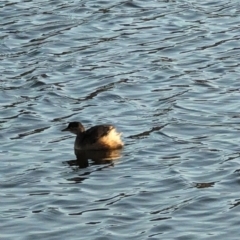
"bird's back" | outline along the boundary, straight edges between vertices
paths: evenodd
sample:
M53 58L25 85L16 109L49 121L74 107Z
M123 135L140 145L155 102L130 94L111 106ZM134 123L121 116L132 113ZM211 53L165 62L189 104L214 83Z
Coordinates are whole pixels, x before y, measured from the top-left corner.
M120 138L121 134L117 132L114 126L110 125L99 125L92 127L86 131L76 137L75 147L76 149L89 150L94 150L113 149L118 149L123 147L123 143Z

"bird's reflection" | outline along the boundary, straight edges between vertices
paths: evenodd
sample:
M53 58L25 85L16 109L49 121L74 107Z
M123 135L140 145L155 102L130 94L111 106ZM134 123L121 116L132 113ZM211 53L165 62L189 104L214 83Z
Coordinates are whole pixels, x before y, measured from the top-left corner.
M93 163L91 164L107 164L111 163L115 160L120 158L121 156L121 150L109 150L105 151L101 150L95 151L85 151L74 149L77 160L71 160L66 162L71 166L77 166L80 168L85 168L89 166L89 160L92 160Z

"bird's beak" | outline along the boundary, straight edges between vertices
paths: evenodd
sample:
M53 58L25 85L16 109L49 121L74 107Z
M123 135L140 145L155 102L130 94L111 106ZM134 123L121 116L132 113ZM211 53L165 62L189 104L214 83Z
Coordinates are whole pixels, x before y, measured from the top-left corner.
M62 130L60 131L69 131L68 127Z

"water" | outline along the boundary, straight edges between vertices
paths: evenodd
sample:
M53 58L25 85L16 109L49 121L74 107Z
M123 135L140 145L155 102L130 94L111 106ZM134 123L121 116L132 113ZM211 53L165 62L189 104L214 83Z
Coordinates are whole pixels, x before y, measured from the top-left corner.
M0 42L1 110L0 129L1 139L0 158L1 239L160 239L239 239L239 168L240 154L239 141L240 105L239 101L240 91L239 71L240 53L239 49L240 7L238 1L151 1L1 1ZM80 120L86 127L106 123L114 124L124 135L125 148L114 161L90 161L82 165L77 162L73 150L74 136L60 131L71 121Z

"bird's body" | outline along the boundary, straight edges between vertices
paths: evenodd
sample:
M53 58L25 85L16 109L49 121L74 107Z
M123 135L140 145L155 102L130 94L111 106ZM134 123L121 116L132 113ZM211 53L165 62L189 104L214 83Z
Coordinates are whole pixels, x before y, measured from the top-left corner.
M117 132L115 127L111 125L99 125L89 128L91 129L86 130L80 122L71 122L66 129L62 130L65 131L69 131L77 135L75 141L74 148L78 150L110 150L119 149L123 147L123 143L121 139L121 134Z

